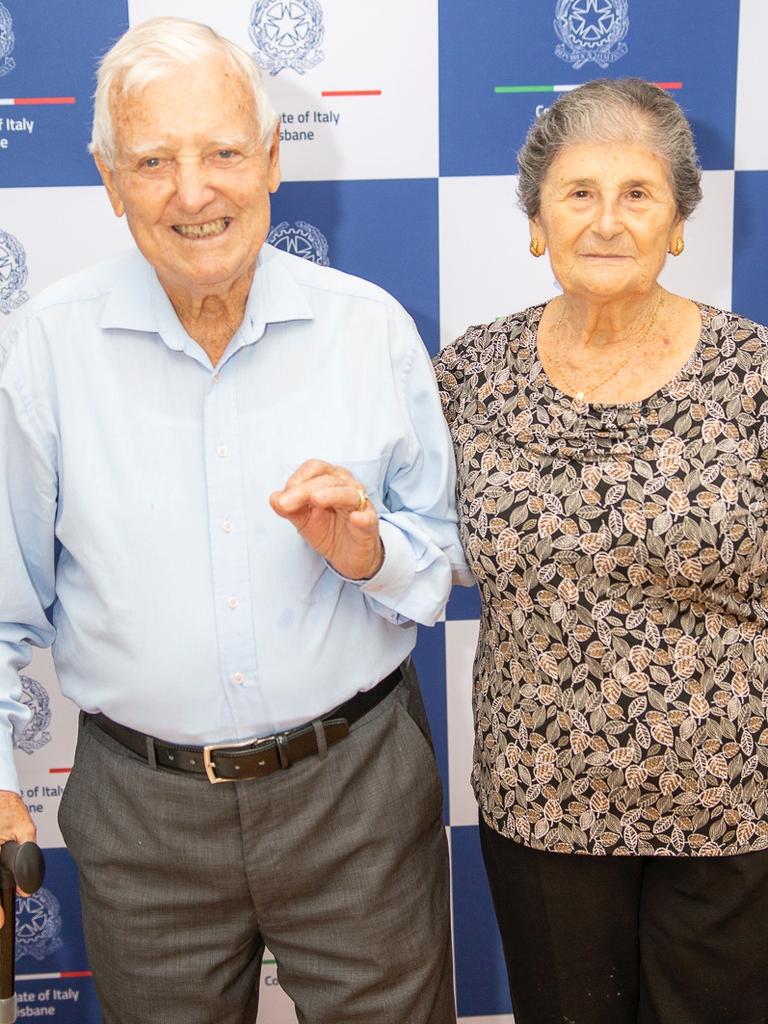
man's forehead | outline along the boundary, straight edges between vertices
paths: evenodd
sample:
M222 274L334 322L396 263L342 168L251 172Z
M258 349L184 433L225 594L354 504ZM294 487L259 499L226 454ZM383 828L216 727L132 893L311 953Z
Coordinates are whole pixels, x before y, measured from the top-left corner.
M219 76L212 77L208 84L196 77L192 80L182 73L169 75L145 85L116 93L113 98L113 123L117 144L133 149L159 146L200 144L204 145L212 141L252 142L260 136L255 100L248 83L228 69L225 81Z
M146 113L155 106L183 106L186 100L195 105L232 111L232 103L239 110L255 111L255 98L251 84L242 71L223 58L212 58L193 67L184 66L164 68L148 80L136 80L129 71L115 81L110 94L110 105L114 119Z

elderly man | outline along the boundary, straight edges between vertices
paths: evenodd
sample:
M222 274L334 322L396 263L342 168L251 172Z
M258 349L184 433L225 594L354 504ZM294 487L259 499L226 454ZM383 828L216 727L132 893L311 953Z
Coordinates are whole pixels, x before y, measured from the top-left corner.
M276 957L280 979L306 1024L435 1024L453 1021L447 866L439 781L415 676L409 661L417 622L433 623L444 609L453 565L461 565L453 506L454 470L429 363L412 322L394 300L372 285L265 246L270 217L269 196L279 184L278 127L249 56L204 26L175 19L157 19L131 29L106 56L99 71L92 149L115 213L125 215L139 252L70 277L34 300L0 342L0 687L4 748L0 781L0 837L26 839L35 834L12 773L11 735L25 724L18 677L34 646L52 644L62 689L83 709L75 761L60 811L61 827L79 869L87 946L107 1024L253 1024L264 943Z

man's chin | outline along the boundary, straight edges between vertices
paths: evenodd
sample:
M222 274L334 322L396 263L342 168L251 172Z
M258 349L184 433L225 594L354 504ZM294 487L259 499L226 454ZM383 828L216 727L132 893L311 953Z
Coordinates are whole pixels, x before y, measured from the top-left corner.
M176 294L200 297L217 295L224 296L234 291L246 291L250 288L255 267L255 259L251 264L235 268L229 266L200 264L184 267L171 267L165 274L158 270L158 278L172 300Z

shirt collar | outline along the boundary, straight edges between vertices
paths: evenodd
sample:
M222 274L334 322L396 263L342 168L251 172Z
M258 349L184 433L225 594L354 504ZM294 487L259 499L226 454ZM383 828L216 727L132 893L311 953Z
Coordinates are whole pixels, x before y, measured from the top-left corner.
M184 350L191 341L177 317L170 300L151 265L136 250L127 260L122 261L102 314L100 325L103 329L115 328L159 334L164 343L174 350ZM288 259L270 245L265 244L260 252L242 323L232 340L231 350L253 343L261 337L269 324L313 319L314 315L302 288L290 270Z
M238 332L242 344L249 344L259 339L268 324L314 319L314 313L302 288L290 270L291 257L287 257L272 246L265 244L260 251L254 277L241 326Z

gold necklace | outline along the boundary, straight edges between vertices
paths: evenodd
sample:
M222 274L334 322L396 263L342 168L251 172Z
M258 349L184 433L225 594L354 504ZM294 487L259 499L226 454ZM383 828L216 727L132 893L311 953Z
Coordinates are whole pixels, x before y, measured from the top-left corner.
M577 402L585 401L586 396L592 394L610 380L616 376L627 366L656 324L664 299L663 289L660 289L658 298L651 318L634 346L623 360L603 378L593 383L587 388L577 391L574 396ZM562 380L562 363L560 357L560 334L561 326L567 318L567 310L565 307L555 325L554 332L554 339L553 362L558 375Z

